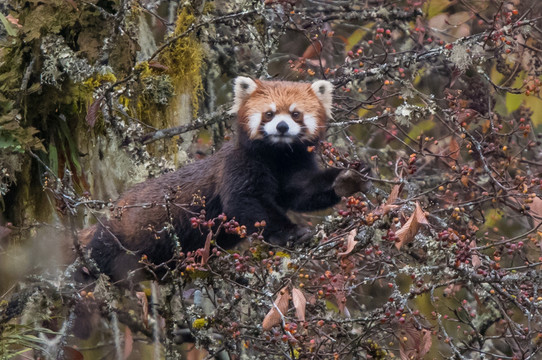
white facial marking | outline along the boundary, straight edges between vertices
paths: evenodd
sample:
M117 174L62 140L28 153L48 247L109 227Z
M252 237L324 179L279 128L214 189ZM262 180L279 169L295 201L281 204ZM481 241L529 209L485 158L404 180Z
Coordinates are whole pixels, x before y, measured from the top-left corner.
M276 112L276 105L275 103L271 103L270 105L271 111Z
M316 118L313 115L309 114L304 114L303 119L304 124L307 128L309 133L311 134L315 134L317 129L318 125Z
M292 103L290 107L289 106L289 111L290 113L294 111L296 107L296 103Z
M326 117L331 118L332 97L333 89L333 85L329 81L323 80L319 80L314 82L311 86L312 89L321 102L326 112Z
M283 114L278 114L269 122L264 125L264 130L267 135L272 136L272 141L279 142L291 142L291 137L297 136L300 132L301 128L289 115ZM277 130L277 125L283 121L287 124L289 128L286 133L282 134Z
M251 132L251 136L255 136L257 134L260 127L262 117L261 113L254 113L249 116L248 126Z

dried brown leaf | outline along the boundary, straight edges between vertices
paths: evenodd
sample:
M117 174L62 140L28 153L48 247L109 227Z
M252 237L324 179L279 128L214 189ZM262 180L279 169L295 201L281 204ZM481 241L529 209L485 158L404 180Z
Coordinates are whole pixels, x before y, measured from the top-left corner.
M449 144L449 157L454 160L458 160L459 159L460 151L460 147L458 141L454 138L456 137L452 137Z
M417 329L412 323L408 322L401 326L400 345L400 354L401 360L421 359L428 353L431 348L432 344L431 332L427 329Z
M530 208L529 212L533 217L533 222L535 227L539 226L539 225L542 221L542 201L539 197L535 197L531 199L534 201L530 204Z
M164 70L165 71L169 70L169 67L167 66L154 61L152 61L148 63L149 67L152 68L160 70Z
M270 330L274 326L280 323L281 319L286 313L288 309L289 301L289 292L287 287L283 287L278 294L273 306L265 317L262 324L263 330Z
M124 354L123 358L126 359L129 357L132 352L133 348L133 336L131 331L129 327L125 325L124 340Z
M396 235L399 241L395 243L398 250L404 245L412 241L414 237L417 233L421 224L428 225L428 221L423 210L418 202L416 202L416 209L408 220L396 233Z
M333 288L333 293L336 300L338 308L341 314L345 314L346 297L346 293L344 287L345 282L343 274L337 274L332 278L330 283Z
M355 236L357 235L357 229L352 229L354 230L351 230L347 237L346 241L347 243L347 247L346 251L342 252L339 252L338 255L340 257L345 256L351 253L358 241L355 240Z
M213 234L210 230L209 232L206 239L206 241L203 250L201 253L201 265L205 265L207 262L209 258L210 254L210 250L211 242Z
M84 360L84 357L81 352L72 347L66 346L63 349L63 359L66 360Z
M481 261L480 257L476 254L473 254L471 257L471 261L474 268L476 269L481 266ZM470 247L474 249L477 245L475 240L472 240L470 243Z
M431 348L432 344L432 339L430 330L424 329L422 331L422 336L420 342L419 353L421 358L422 357L428 353Z
M305 315L306 299L302 291L296 288L292 288L292 298L293 302L296 312L296 316L299 321L305 321Z
M65 0L67 3L71 5L74 10L78 10L78 8L76 2L73 0Z
M418 223L424 225L429 225L429 221L428 221L424 211L423 210L418 202L416 202L416 208L415 213Z
M386 202L386 203L390 205L394 203L397 199L403 187L403 183L399 184L394 185Z
M89 107L86 115L85 120L90 127L94 126L98 116L98 113L102 105L103 99L103 97L100 97L94 101Z
M146 296L145 292L136 292L136 296L142 308L142 320L145 326L148 326L148 313L149 309L147 296Z
M394 205L395 202L398 198L401 191L403 187L403 184L398 184L394 185L385 203L377 208L373 213L376 215L383 216L387 214L389 212L399 207L397 206L399 205Z

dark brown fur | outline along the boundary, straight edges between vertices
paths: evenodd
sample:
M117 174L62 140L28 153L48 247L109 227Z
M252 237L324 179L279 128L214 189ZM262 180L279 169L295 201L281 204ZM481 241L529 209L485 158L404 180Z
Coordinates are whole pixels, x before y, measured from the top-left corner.
M301 134L289 143L271 142L264 133L256 138L250 135L245 125L247 111L254 111L244 105L250 102L252 93L264 96L269 93L266 87L279 88L284 85L289 95L293 90L303 89L303 95L309 99L298 99L298 105L304 102L311 104L320 124L325 124L325 116L330 111L331 95L323 92L331 86L328 82L318 82L319 87L312 91L309 84L255 82L246 78L238 78L236 85L236 95L235 104L242 126L238 126L237 140L225 145L214 155L186 166L179 170L139 184L124 193L115 205L122 210L120 216L103 221L103 225L98 225L88 247L100 270L116 280L124 279L128 271L142 266L137 262L145 254L152 263L159 264L172 259L174 242L166 225L171 224L184 252L195 250L203 246L207 231L192 228L189 218L199 215L201 210L205 208L207 220L224 213L246 227L249 234L256 230L254 222L265 220L267 224L263 234L268 242L283 245L305 233L285 215L288 210L305 211L323 209L336 204L345 193L344 188L347 184L350 193L367 185L360 177L333 169L321 170L317 163L316 150L310 151L308 147L317 145L324 131L319 126L312 135L306 128ZM238 236L221 232L217 239L218 245L227 248L233 247L242 240ZM199 198L205 199L205 207ZM126 249L136 253L131 255Z

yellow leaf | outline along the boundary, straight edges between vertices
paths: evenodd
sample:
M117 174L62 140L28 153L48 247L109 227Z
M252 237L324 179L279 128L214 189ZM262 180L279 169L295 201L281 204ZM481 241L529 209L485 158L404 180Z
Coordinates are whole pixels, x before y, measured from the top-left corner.
M413 141L409 139L412 139L416 140L416 139L420 134L424 133L433 129L435 125L435 122L431 120L426 120L419 123L414 126L413 127L408 134L409 138L404 139L405 143L409 144Z
M508 112L509 113L510 113L517 110L521 105L525 97L523 94L517 94L507 93L506 96L506 108Z
M353 47L361 41L367 32L367 31L362 29L358 29L355 31L348 37L345 49L346 52L351 51ZM372 23L366 25L366 28L370 28L372 27Z
M452 5L456 3L456 1L444 0L429 0L427 3L426 12L428 20L429 19L436 15L440 14L441 13L445 10Z

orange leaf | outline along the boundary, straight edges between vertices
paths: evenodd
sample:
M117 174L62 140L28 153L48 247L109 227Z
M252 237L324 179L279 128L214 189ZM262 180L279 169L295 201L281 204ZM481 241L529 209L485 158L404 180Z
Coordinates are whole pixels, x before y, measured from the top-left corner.
M347 247L346 251L342 252L339 252L338 255L339 257L348 255L354 248L358 241L355 240L355 236L357 235L357 229L352 229L354 230L351 230L347 237L346 242L347 240Z
M395 243L397 249L400 249L403 245L412 241L414 237L417 233L421 224L429 225L426 217L424 212L418 202L416 202L416 209L408 220L396 233L396 235L399 241Z
M468 187L469 183L469 177L465 175L461 176L461 183L466 187Z
M265 317L262 324L263 330L270 330L274 326L280 323L281 319L286 313L288 309L289 301L289 295L288 288L284 287L278 294L273 306Z
M311 42L304 52L302 56L302 58L307 59L318 58L322 50L322 42L318 40Z
M298 288L293 288L292 291L292 298L293 302L296 312L296 316L299 321L305 321L305 315L306 299L301 290L297 289Z

